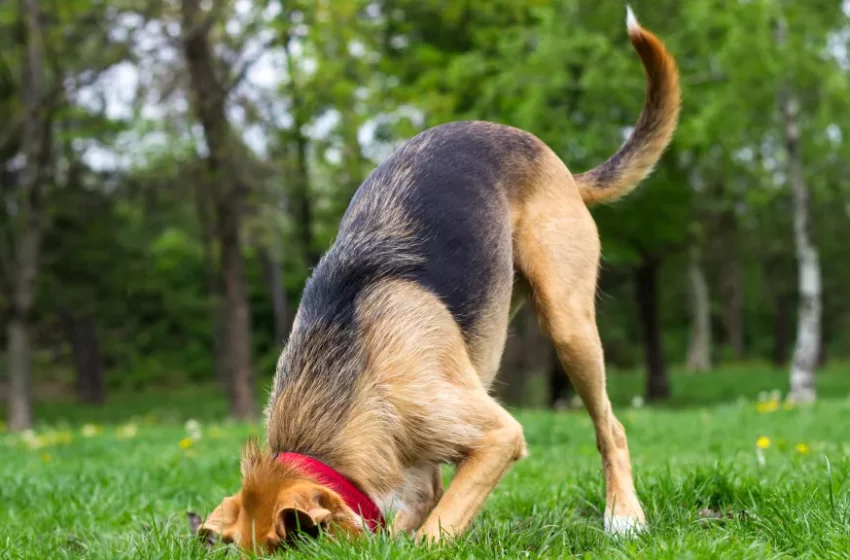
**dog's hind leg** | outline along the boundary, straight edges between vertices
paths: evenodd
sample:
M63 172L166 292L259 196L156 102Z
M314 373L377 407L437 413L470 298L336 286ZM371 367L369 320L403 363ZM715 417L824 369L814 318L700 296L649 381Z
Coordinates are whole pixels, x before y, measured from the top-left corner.
M543 327L554 343L561 361L573 385L583 401L595 427L597 446L601 455L606 487L605 527L609 532L623 533L641 528L646 521L635 492L626 436L622 425L614 416L606 390L603 352L595 320L595 294L600 251L600 244L596 226L587 208L582 202L565 167L558 161L551 169L548 183L536 188L522 204L522 209L514 225L514 244L517 266L531 286L533 302Z

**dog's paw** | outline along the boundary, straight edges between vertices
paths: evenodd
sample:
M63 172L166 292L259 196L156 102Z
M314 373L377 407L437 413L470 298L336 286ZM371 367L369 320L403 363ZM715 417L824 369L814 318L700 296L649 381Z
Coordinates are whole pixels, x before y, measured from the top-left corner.
M634 536L646 530L646 526L644 522L636 516L606 516L604 526L606 533L619 536Z

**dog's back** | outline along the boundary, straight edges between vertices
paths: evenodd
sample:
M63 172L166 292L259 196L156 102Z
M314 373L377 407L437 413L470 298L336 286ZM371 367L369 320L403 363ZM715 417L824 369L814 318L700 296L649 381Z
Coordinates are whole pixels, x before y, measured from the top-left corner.
M350 308L354 297L377 279L398 278L414 281L438 296L451 313L467 340L474 338L479 323L489 310L493 291L510 293L512 277L511 232L506 186L526 180L524 176L540 153L542 144L532 135L510 127L481 122L457 122L429 129L407 142L369 176L354 196L340 226L338 238L318 267L304 293L303 305L318 313L329 313L328 307L339 310Z

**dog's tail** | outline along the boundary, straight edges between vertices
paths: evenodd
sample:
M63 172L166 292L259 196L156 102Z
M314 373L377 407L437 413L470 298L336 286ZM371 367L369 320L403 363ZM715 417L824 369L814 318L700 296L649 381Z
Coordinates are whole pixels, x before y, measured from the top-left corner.
M574 176L584 202L589 205L616 199L628 193L650 174L671 140L677 124L680 106L680 92L678 72L675 61L658 38L652 33L642 28L631 9L627 7L627 24L629 39L639 56L645 69L647 83L645 100L639 119L629 138L614 155L602 164L584 173Z

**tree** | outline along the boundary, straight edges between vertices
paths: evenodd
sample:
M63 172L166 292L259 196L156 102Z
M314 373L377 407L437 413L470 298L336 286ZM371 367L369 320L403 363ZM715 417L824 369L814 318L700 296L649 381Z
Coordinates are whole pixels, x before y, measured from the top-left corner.
M224 279L227 363L231 377L230 394L230 413L234 418L253 419L257 415L252 361L250 312L247 299L241 236L241 223L244 200L249 188L239 170L238 159L248 157L231 128L224 110L228 92L219 75L210 44L209 34L215 15L212 11L203 11L200 0L183 0L181 5L184 53L189 71L194 109L203 129L209 153L206 160L211 177L209 194L213 204L216 221L216 234L221 254L221 263Z
M819 253L814 241L810 202L811 194L805 178L801 143L800 106L796 93L791 83L786 83L779 97L780 109L783 118L787 173L793 194L794 206L794 233L795 247L798 263L799 298L797 336L790 376L790 397L799 402L812 402L815 398L815 374L821 349L821 275ZM780 49L787 49L788 43L786 20L780 18L775 25L776 42Z
M660 265L659 259L649 256L645 256L640 265L635 268L635 288L645 352L646 378L646 396L648 401L666 400L670 395L670 390L666 362L663 349L662 332L658 310L659 290L659 282L658 278Z
M9 254L4 256L3 268L7 271L7 281L10 285L10 307L7 328L10 383L9 398L9 428L14 431L29 428L32 423L31 396L31 367L29 322L34 300L43 222L44 200L52 138L50 132L52 112L45 92L44 73L44 51L42 31L42 16L38 0L26 0L23 5L23 27L25 31L25 46L23 50L21 94L25 104L25 119L23 125L23 143L24 166L18 185L4 185L4 191L10 191L16 210L13 215L7 217L7 233L9 240Z

